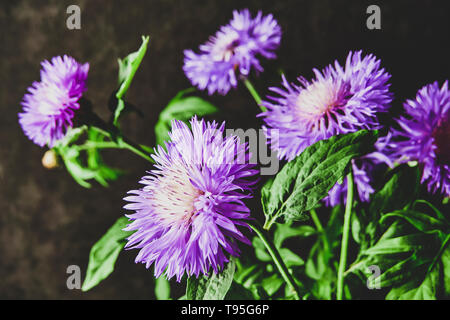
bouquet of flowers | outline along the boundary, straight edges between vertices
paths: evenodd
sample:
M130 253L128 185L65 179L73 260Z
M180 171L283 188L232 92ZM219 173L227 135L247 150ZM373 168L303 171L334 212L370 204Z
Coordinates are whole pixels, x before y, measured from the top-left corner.
M32 83L23 99L19 122L26 136L38 146L49 148L43 159L44 166L52 167L61 162L78 184L89 189L93 179L104 186L121 176L122 170L105 165L100 154L105 149L126 149L147 161L149 169L125 197L124 213L91 249L88 267L82 290L90 290L111 274L118 256L123 249L136 250L136 261L152 269L156 279L155 292L159 299L352 299L364 292L370 297L373 289L380 289L386 299L434 299L450 297L450 224L448 206L450 191L450 95L447 82L435 82L418 89L417 95L404 102L403 114L387 125L380 119L389 112L394 95L390 90L390 75L379 58L368 52L356 51L345 53L327 67L312 70L315 78L290 80L282 73L280 85L264 89L268 94L261 96L250 81L251 76L262 76L264 59L274 59L283 33L274 16L242 10L233 12L233 18L196 50L185 50L183 71L194 87L179 92L161 113L155 127L156 144L153 148L133 141L121 132L120 120L125 111L140 111L126 100L126 94L149 46L149 37L143 37L140 48L119 61L118 84L110 99L111 115L107 121L99 117L86 97L89 63L81 63L66 54L43 62L39 82ZM251 139L257 131L226 129L226 124L202 119L214 115L218 108L194 94L195 90L223 95L243 84L253 99L249 104L260 109L262 139ZM261 170L262 152L266 148L282 165L280 170ZM171 296L170 285L186 284L186 294L181 297ZM250 198L260 198L261 213L249 209Z

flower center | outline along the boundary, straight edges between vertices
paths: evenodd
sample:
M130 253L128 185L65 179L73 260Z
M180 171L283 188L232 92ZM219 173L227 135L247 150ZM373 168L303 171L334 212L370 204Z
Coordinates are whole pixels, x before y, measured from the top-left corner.
M68 95L63 91L57 88L49 87L45 87L40 89L41 90L40 94L41 98L38 105L38 110L40 114L51 116L60 114L62 109L65 109L70 102Z
M41 101L43 102L39 103L38 110L39 108L39 113L50 116L52 115L56 115L59 113L59 109L56 109L55 106L47 101Z
M234 36L232 37L226 37L218 38L211 52L213 60L226 62L230 61L234 54L235 53L235 49L239 46L239 40L238 36Z
M450 165L450 150L449 146L450 136L450 112L448 112L439 122L437 126L433 131L432 135L436 146L436 150L435 150L437 157L438 162L442 164Z
M339 81L321 79L308 85L300 92L295 101L295 103L297 114L303 121L305 120L309 122L316 122L323 117L328 117L329 113L344 105L346 101L346 87Z
M164 173L164 175L159 177L158 182L158 187L153 190L153 203L155 207L155 211L160 215L161 219L169 225L181 223L189 223L196 212L195 203L199 196L203 195L203 192L194 187L190 181L187 170L183 165L174 163L172 167L168 168Z

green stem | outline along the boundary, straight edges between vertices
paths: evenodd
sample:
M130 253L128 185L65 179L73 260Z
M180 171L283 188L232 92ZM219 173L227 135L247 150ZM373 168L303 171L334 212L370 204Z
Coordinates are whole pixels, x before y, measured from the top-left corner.
M111 141L102 141L100 142L88 141L81 145L77 145L76 147L78 150L97 149L117 148L118 148L118 146L115 142Z
M323 230L324 230L316 212L315 209L311 209L310 212L311 217L316 227L319 232L323 232Z
M264 224L263 229L268 231L272 225L275 221L277 217L275 214L270 220L266 220Z
M129 150L139 156L147 160L152 163L154 163L153 157L152 159L149 154L138 145L131 142L127 139L125 137L121 136L118 140L119 141L119 145L123 146L124 148Z
M337 285L337 300L342 300L343 296L344 280L344 274L346 266L347 255L348 243L350 227L350 220L352 211L353 201L353 176L351 170L347 177L347 195L345 211L344 220L343 232L341 246L340 259L338 272Z
M268 231L278 218L280 213L284 209L286 202L284 202L280 208L277 211L270 219L265 221L263 228L264 229Z
M365 261L360 261L356 263L353 263L344 273L344 277L352 272L356 269L360 267L359 266L363 264L364 262Z
M154 163L154 160L150 157L149 153L144 150L141 146L134 143L125 137L121 135L118 135L114 136L114 134L109 130L105 127L106 128L101 128L97 126L91 126L91 127L112 140L111 142L115 143L117 148L126 149L127 149L143 158L148 161ZM115 139L112 138L114 137Z
M431 264L428 269L427 273L431 272L435 265L437 263L441 256L444 251L449 243L450 243L450 235L447 235L447 236L443 242L443 243L438 253L434 258Z
M260 108L262 112L268 111L267 110L262 104L262 100L260 96L248 78L245 78L243 81L246 87L249 91L255 101Z
M328 240L324 231L324 229L322 225L315 209L311 209L310 212L311 217L315 225L317 230L322 238L324 246L325 251L328 252L329 252L329 247Z
M264 230L255 222L249 224L250 226L255 232L261 240L265 246L273 260L279 271L281 275L287 284L291 289L296 299L300 301L300 296L295 281L289 271L287 267L283 261L278 251L272 242L269 241L266 235Z

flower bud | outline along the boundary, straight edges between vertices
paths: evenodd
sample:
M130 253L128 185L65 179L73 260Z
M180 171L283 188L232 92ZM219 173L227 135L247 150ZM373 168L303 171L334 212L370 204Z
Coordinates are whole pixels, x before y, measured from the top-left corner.
M45 168L49 169L53 169L58 166L58 160L56 152L54 150L50 149L51 150L46 151L43 157L42 158L42 164Z

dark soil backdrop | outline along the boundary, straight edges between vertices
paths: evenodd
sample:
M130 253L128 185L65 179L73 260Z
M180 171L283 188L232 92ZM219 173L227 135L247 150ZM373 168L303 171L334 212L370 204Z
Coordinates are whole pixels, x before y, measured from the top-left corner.
M117 59L139 48L142 34L151 35L149 50L127 95L127 100L141 108L146 113L143 120L133 113L123 117L122 126L125 133L136 141L149 145L154 145L153 129L159 113L176 93L190 85L182 70L184 49L197 47L232 17L232 9L248 8L254 13L260 9L265 13L272 13L284 29L277 61L264 62L265 72L254 82L260 93L265 94L268 86L280 82L279 70L283 70L291 81L300 74L310 79L313 67L321 68L337 59L343 63L349 50L363 49L380 57L384 66L392 75L392 89L395 94L394 111L399 109L404 99L413 97L420 87L435 80L441 83L449 77L448 33L450 29L446 1L344 1L328 0L232 1L166 0L155 1L0 0L0 70L1 74L0 103L0 298L23 299L123 299L154 299L152 271L133 263L137 250L121 253L112 276L88 293L66 289L66 268L70 265L80 265L84 276L90 248L123 212L123 198L127 190L135 188L139 178L149 166L145 161L127 152L111 151L105 154L106 161L128 171L107 189L96 184L89 190L78 186L63 168L50 171L41 166L41 158L45 151L35 145L25 137L17 122L20 102L28 86L39 78L40 60L67 53L80 61L90 63L87 97L93 102L95 111L106 119L109 115L107 101L117 82ZM237 128L259 127L256 117L257 109L245 88L240 86L227 95L208 98L223 110L216 118L227 120L227 126ZM371 31L366 28L366 9L369 4L380 5L382 17L382 29ZM66 26L66 7L75 3L81 7L81 30L68 30ZM255 217L260 217L257 201L253 204Z

